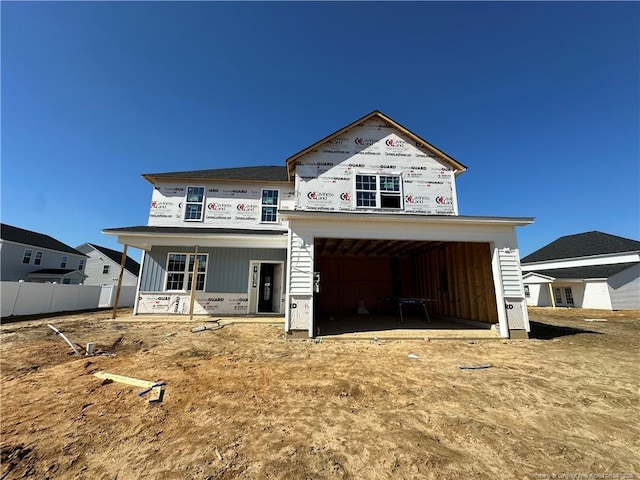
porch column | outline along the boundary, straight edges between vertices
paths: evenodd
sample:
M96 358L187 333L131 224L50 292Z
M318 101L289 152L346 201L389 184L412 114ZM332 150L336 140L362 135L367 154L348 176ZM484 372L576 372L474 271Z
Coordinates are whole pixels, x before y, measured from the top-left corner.
M193 320L193 313L195 300L195 296L197 283L197 274L199 265L198 258L198 245L195 246L194 261L194 266L192 276L192 283L191 288L190 301L189 316L190 320Z
M121 261L120 270L117 287L115 300L114 302L114 306L111 319L115 319L117 315L117 311L120 295L123 278L124 271L126 263L128 245L125 244L124 247Z

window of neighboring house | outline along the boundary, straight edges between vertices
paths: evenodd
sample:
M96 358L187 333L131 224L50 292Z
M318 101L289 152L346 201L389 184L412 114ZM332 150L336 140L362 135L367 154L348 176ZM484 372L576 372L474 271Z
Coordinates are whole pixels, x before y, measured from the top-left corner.
M278 194L279 194L278 190L262 190L261 211L261 222L277 222Z
M40 251L36 251L34 261L34 265L41 265L43 254L44 253Z
M184 219L187 221L201 221L203 217L205 198L205 187L190 187L187 187L186 204L185 215Z
M402 209L402 202L400 175L385 175L373 174L367 175L364 174L360 175L356 175L356 207L368 207L390 209Z
M564 289L565 299L566 297L566 302L568 306L573 307L574 305L574 301L571 287L565 287Z
M65 284L71 284L71 279L67 278L64 278L62 283Z
M524 290L525 296L526 298L530 298L530 292L529 285L524 285Z
M28 249L25 249L23 256L22 263L24 264L28 264L31 262L31 258L33 253L32 250Z
M103 272L101 273L106 274L108 274L110 269L110 266L108 265L103 265Z
M562 291L561 289L557 287L553 289L555 301L556 305L560 305L563 306L564 304L564 300L562 295Z
M62 258L60 268L65 268L67 265L68 260L68 256L62 256Z
M195 258L195 254L175 253L169 253L167 263L167 271L166 290L191 290ZM206 271L208 258L208 254L198 254L198 265L196 281L196 290L200 291L204 291L206 280Z
M83 271L84 265L84 259L80 259L78 270L81 271Z

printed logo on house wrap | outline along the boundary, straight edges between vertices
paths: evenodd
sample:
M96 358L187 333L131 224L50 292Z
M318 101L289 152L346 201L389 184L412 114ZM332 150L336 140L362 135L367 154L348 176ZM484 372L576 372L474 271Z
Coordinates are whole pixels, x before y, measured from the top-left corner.
M452 200L451 198L447 198L443 196L438 196L437 198L436 196L435 202L439 205L452 205Z
M363 146L365 147L370 146L375 144L378 140L373 138L368 138L359 137L355 138L354 143L359 146Z
M403 140L390 138L385 141L385 145L393 149L402 149L406 146L406 142Z
M419 205L424 204L431 200L431 197L418 195L407 195L405 198L407 204L412 205Z
M257 205L242 203L241 203L236 206L236 208L239 212L246 213L252 213L257 211Z
M347 192L345 192L340 194L340 199L343 201L350 201L350 194Z
M307 193L307 197L309 200L316 201L324 201L329 200L329 199L334 197L335 195L334 193L324 192L319 192L313 191Z
M224 203L210 203L207 205L207 209L213 211L219 211L223 212L228 211L232 208L232 204Z
M167 209L172 206L173 206L173 202L163 201L152 201L151 204L151 208L154 209Z

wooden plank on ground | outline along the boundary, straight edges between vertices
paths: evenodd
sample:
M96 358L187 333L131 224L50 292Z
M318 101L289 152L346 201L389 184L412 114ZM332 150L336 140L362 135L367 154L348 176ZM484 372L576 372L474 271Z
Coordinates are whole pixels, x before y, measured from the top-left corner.
M103 372L98 372L93 375L98 378L109 380L115 382L146 389L150 388L157 384L157 382L143 380L125 376ZM149 401L161 401L163 396L164 386L159 386L161 387L153 388L149 393Z

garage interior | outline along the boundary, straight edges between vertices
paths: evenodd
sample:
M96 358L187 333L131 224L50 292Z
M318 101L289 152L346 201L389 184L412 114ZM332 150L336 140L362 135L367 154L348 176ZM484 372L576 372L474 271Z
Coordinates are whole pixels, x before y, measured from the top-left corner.
M315 294L315 323L317 335L337 335L345 333L405 329L445 329L476 328L455 320L470 320L489 327L498 322L495 294L491 265L491 251L489 243L358 239L315 238L314 271L319 273L319 292ZM422 305L413 299L424 300L432 323L427 323ZM403 321L401 324L398 303L400 298L408 301L402 308Z

